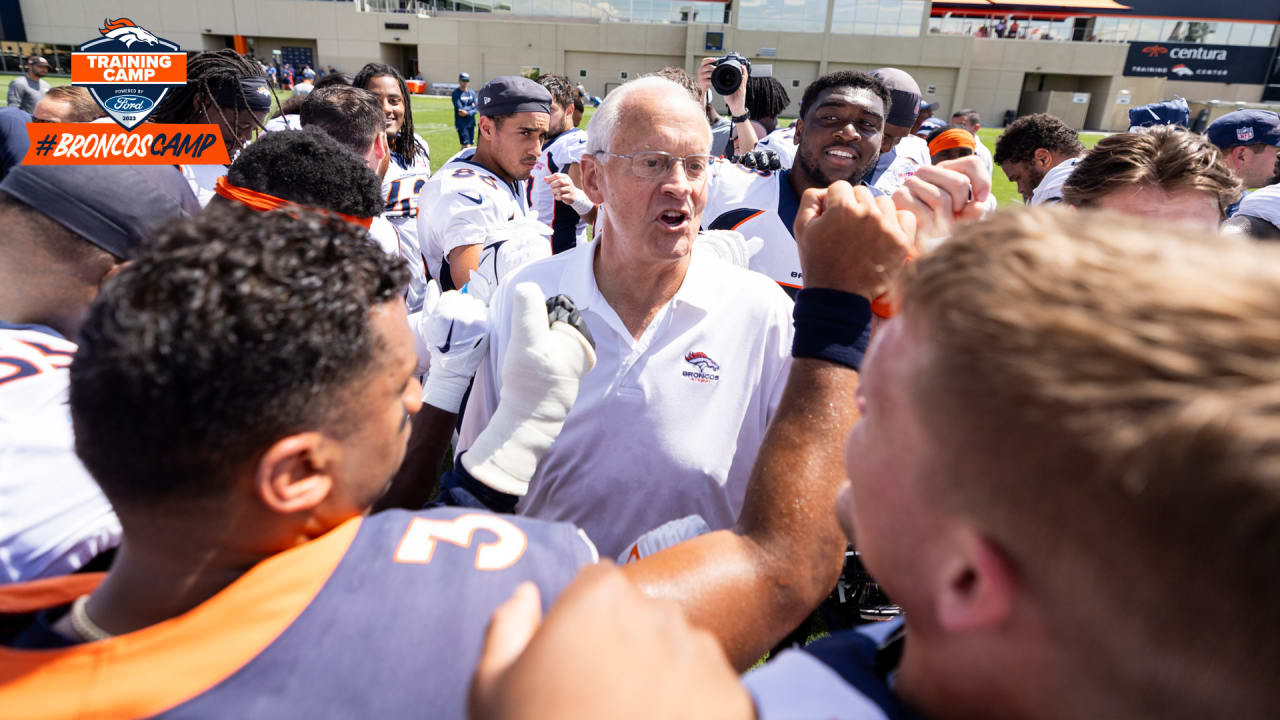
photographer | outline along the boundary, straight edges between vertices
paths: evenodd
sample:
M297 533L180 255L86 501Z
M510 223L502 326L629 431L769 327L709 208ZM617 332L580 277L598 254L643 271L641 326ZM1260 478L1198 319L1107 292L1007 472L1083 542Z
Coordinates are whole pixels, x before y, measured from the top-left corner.
M747 85L750 74L750 63L735 52L721 58L710 57L702 59L696 79L703 92L704 104L713 134L711 154L717 157L744 154L754 149L759 139L750 121L751 117L746 104ZM727 121L715 111L708 93L712 88L723 97L732 117ZM722 78L730 78L733 73L727 71L730 65L739 69L739 81L736 88L726 93L731 88L723 86L713 77L719 67Z

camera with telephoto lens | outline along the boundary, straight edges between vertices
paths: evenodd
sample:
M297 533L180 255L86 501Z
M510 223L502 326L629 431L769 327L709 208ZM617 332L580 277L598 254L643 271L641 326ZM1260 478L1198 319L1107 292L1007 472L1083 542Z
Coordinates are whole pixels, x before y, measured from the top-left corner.
M713 65L711 77L711 85L718 94L725 96L733 94L738 88L742 81L744 69L749 76L751 72L751 64L745 57L735 52L730 52L725 56L717 59Z

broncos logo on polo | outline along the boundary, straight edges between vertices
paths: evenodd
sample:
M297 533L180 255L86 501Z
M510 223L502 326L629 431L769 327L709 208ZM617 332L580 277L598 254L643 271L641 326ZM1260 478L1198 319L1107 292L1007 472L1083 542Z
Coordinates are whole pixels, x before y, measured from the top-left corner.
M706 373L719 371L720 367L718 364L704 353L700 352L690 352L684 356L685 361L693 365L698 368L700 372Z
M127 18L120 18L115 20L104 19L104 25L99 31L101 35L121 42L131 49L136 42L142 42L152 45L158 45L159 39L145 29L137 25Z

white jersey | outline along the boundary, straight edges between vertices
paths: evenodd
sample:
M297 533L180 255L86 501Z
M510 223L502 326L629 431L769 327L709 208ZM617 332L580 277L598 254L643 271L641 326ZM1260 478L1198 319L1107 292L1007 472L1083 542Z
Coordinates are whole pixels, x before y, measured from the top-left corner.
M461 156L441 167L424 185L419 199L418 234L428 271L440 284L442 290L456 289L449 271L447 257L456 248L471 245L482 245L493 228L533 214L528 205L526 181L507 183L490 170L472 161L473 152Z
M302 128L299 114L287 114L272 118L263 125L266 132L275 132L287 130L298 130Z
M1243 197L1233 217L1240 215L1257 218L1267 222L1280 229L1280 184L1272 184L1248 193Z
M1036 205L1060 202L1063 198L1063 188L1068 178L1080 161L1079 157L1063 161L1046 173L1039 184L1035 189L1027 205Z
M748 268L772 278L793 298L802 286L802 272L793 230L799 199L790 182L790 170L772 172L755 170L721 161L708 187L708 200L702 216L702 228L709 230L735 230L747 238L758 237L764 240L761 250L750 258ZM874 196L882 194L875 188L870 187Z
M783 169L789 169L793 166L798 147L794 142L795 134L795 125L775 130L757 143L755 150L767 150L776 153Z
M579 163L586 149L587 135L585 131L574 128L557 136L545 147L529 180L530 205L536 212L540 221L553 229L552 242L553 252L561 252L586 241L586 224L572 207L562 202L557 202L546 179L551 174L565 172L570 165Z
M429 149L426 142L416 135L417 149L413 162L409 163L398 153L392 152L390 163L382 181L382 194L384 201L384 216L398 226L413 225L418 213L418 199L423 186L431 174L430 166ZM416 227L411 231L416 234Z
M201 207L205 207L216 193L215 189L218 178L227 175L228 167L218 164L209 165L179 165L178 167L184 178L189 184Z
M414 238L398 228L383 215L372 219L369 231L370 237L387 253L404 259L410 273L410 281L406 291L406 303L410 313L421 310L426 294L427 279L424 260Z
M47 327L0 324L0 583L28 580L74 572L97 555L120 544L121 527L108 501L75 455L71 421L67 402L70 364L77 346Z
M407 297L410 313L420 309L425 296L426 270L419 239L417 222L419 194L430 176L429 150L425 141L415 135L417 142L417 152L412 163L405 162L402 156L393 152L381 187L384 206L382 217L394 227L398 236L399 255L407 261L413 276Z
M900 141L890 153L881 155L871 176L870 184L887 195L891 195L905 183L906 179L914 175L921 167L932 165L927 142L918 136L909 134Z
M975 153L982 161L989 175L994 174L994 166L992 153L985 145L979 137L975 136Z

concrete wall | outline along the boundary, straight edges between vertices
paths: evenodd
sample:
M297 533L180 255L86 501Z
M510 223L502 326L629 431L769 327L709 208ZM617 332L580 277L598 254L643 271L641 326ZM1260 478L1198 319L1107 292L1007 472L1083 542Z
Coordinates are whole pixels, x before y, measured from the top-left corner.
M449 12L436 17L356 12L354 3L301 0L20 0L28 36L34 41L78 45L93 37L105 18L127 17L188 49L223 47L227 36L238 34L254 39L255 54L264 58L278 45L313 46L317 62L351 72L373 59L400 63L416 55L422 75L428 82L453 82L460 71L470 72L477 81L535 65L545 72L561 72L578 81L578 70L587 70L583 83L592 94L601 95L625 72L631 77L672 64L694 71L705 52L705 32L724 32L724 48L736 50L754 62L770 63L793 100L789 112L796 113L804 87L819 75L836 70L897 66L915 75L928 99L939 102L942 116L962 106L977 109L987 126L998 126L1005 109L1017 109L1024 86L1044 76L1047 89L1091 93L1085 126L1117 130L1128 128L1127 108L1180 94L1190 100L1259 101L1262 86L1175 82L1159 78L1120 77L1128 45L925 35L913 38L736 30L733 26L698 24L651 25L482 16ZM386 23L407 23L408 29L387 29ZM1124 95L1131 104L1116 103Z

